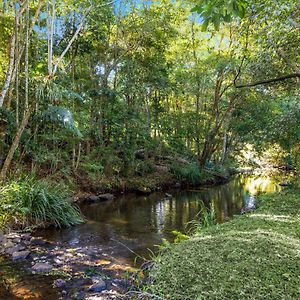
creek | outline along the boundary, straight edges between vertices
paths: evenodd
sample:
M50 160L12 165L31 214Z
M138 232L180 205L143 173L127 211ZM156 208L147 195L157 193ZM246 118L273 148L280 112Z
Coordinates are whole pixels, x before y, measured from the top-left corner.
M279 191L280 187L273 177L241 175L222 185L181 190L176 189L166 192L156 192L149 195L128 194L121 196L114 200L93 204L84 204L80 207L87 222L81 225L63 229L50 228L36 231L33 235L49 242L49 247L44 254L47 260L54 259L59 252L63 261L69 261L69 265L73 265L76 271L86 272L88 266L86 262L106 265L113 278L122 271L141 266L143 258L148 259L159 250L157 246L161 244L164 239L170 242L174 240L173 230L188 233L190 228L191 221L199 219L199 212L204 206L214 210L216 222L221 223L225 222L234 216L255 208L257 195L266 192L270 193ZM0 299L59 299L59 292L52 288L53 278L49 276L33 275L22 271L22 262L14 263L8 260L0 260L0 276L8 277L14 282L8 282L11 286L9 294L4 291L4 285L0 283ZM74 281L69 290L77 288L80 281ZM33 261L36 254L31 254ZM114 279L109 279L111 284ZM30 260L28 263L30 269Z

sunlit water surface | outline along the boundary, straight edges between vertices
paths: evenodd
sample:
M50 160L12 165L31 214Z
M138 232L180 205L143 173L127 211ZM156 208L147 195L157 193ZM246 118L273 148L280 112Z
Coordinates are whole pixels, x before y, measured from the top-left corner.
M166 197L166 193L156 193L146 196L131 194L126 194L113 201L90 205L86 204L81 207L87 223L67 229L47 229L36 232L36 236L41 236L50 241L58 244L63 248L97 248L100 253L119 266L139 266L142 260L136 260L137 255L149 259L151 251L155 251L164 238L171 242L175 239L171 232L175 230L183 232L187 232L189 222L199 218L199 213L204 203L206 207L211 208L215 211L217 222L222 223L234 215L255 207L256 203L256 197L259 193L279 191L280 187L274 180L268 177L239 176L226 184L219 186L195 188L187 190L172 190L167 192L173 197ZM53 279L49 278L20 272L21 266L8 260L0 261L0 279L2 273L13 279L14 283L10 284L11 288L10 292L6 291L2 281L0 281L0 300L33 299L38 300L43 299L56 300L59 296L56 290L52 288Z
M146 258L150 256L150 250L155 252L156 247L165 239L171 242L175 239L172 230L186 232L190 221L199 218L199 213L203 204L214 209L218 223L224 222L234 215L255 207L256 196L261 193L278 191L280 187L272 178L260 176L238 176L226 184L218 186L185 190L172 190L167 192L173 196L169 198L163 192L146 195L127 194L112 201L95 204L83 205L81 209L87 220L85 224L67 229L55 230L47 230L40 232L48 240L76 246L99 246L107 255L115 258L121 263L126 263L132 265L137 254Z

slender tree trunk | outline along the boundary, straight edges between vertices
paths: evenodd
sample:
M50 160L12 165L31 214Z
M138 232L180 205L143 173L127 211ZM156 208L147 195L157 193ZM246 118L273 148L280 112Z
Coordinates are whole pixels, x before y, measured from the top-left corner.
M75 167L75 172L78 168L81 156L81 143L79 143L78 148L78 152L77 159Z
M4 84L0 93L0 108L3 106L4 100L7 93L9 89L11 82L14 65L15 57L15 50L16 36L14 31L12 38L11 37L10 49L9 60L9 64L5 79ZM19 16L16 16L16 20L18 17Z
M6 178L7 172L9 168L16 150L18 148L21 137L24 130L27 125L31 114L31 110L27 110L17 131L11 146L2 167L0 174L0 182L5 180Z
M28 111L29 99L29 0L26 0L26 32L25 37L26 35L25 48L25 97L24 110L24 114L25 116L27 109Z
M51 9L50 6L49 0L47 3L47 10L48 14L47 23L47 31L48 49L48 73L49 77L52 73L53 67L52 58L53 60L53 38L54 32L55 12L55 0L52 0L51 3Z
M228 146L228 136L226 132L224 135L223 141L223 145L221 158L220 163L222 165L224 165L225 159L226 161Z

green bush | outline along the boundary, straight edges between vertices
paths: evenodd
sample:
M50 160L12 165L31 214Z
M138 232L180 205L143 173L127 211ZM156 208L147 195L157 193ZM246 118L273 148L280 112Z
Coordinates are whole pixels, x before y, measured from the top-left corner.
M154 170L153 163L149 161L140 160L136 160L134 163L134 170L137 175L144 176L144 175L152 173Z
M179 163L174 163L170 168L172 173L179 179L188 183L195 184L199 184L201 181L201 174L199 166L194 162L192 162L187 164Z
M32 179L24 179L17 181L12 181L0 188L0 226L17 226L23 228L27 226L52 224L58 227L66 227L83 222L83 219L78 208L67 200L67 190L60 185L53 186L48 181L37 181L31 178Z

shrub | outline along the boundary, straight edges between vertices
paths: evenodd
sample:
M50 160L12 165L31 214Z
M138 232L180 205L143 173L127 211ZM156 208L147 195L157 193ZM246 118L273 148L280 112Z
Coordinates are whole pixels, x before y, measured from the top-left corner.
M18 226L23 228L27 226L38 225L52 224L58 227L66 227L83 222L83 219L78 208L67 200L67 190L60 185L53 186L48 181L37 181L29 178L16 181L12 181L4 186L0 187L0 226Z
M153 172L154 170L153 163L149 161L140 160L136 160L134 163L134 170L136 174L140 176L144 176L145 175Z
M187 164L178 163L174 163L171 167L171 172L179 179L183 181L185 181L192 184L199 184L201 181L201 173L199 167L196 162L192 162Z

